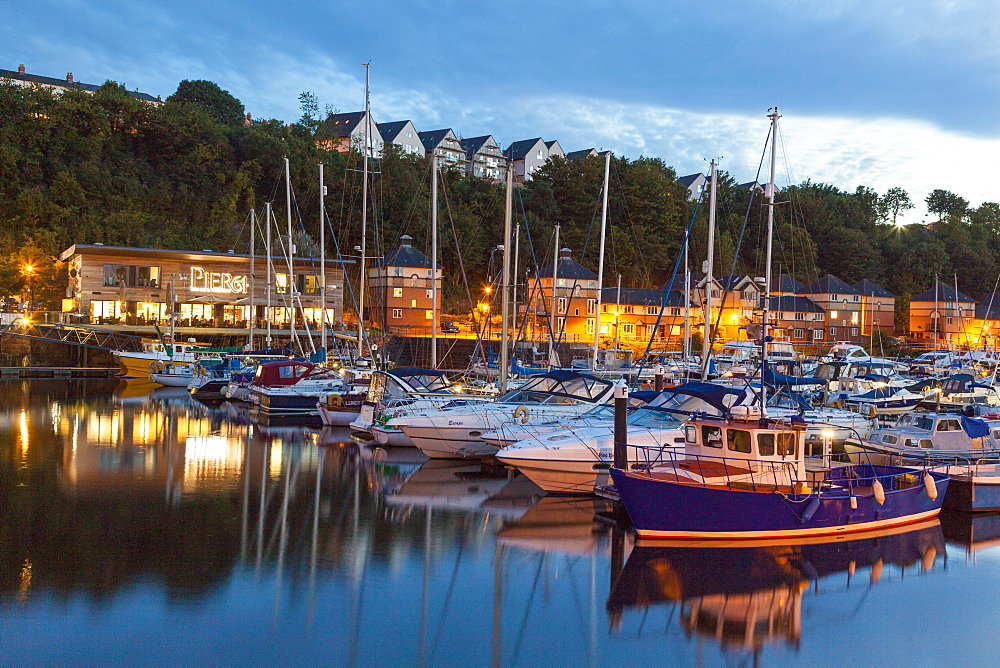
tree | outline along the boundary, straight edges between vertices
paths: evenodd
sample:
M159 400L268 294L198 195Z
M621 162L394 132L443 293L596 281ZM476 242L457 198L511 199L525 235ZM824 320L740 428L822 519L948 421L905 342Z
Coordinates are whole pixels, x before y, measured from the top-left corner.
M938 214L938 220L943 220L947 217L960 217L966 212L969 202L965 199L954 193L941 189L935 189L925 199L929 213Z
M885 216L891 215L892 225L897 225L897 217L899 214L915 208L906 190L898 187L894 187L889 189L880 201L881 209Z
M213 119L224 125L234 127L242 126L245 121L245 108L239 100L213 82L204 80L182 80L174 94L167 98L168 105L197 105L206 110Z
M298 97L302 114L298 122L302 126L310 129L314 135L321 124L321 120L319 114L319 100L316 95L307 91L303 91Z

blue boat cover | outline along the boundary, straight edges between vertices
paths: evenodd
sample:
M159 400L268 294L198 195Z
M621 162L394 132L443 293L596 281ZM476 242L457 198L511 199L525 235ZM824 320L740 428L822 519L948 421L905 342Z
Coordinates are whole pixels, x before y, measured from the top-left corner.
M724 414L729 413L729 406L724 403L725 396L734 395L743 395L745 392L719 385L708 383L691 382L665 389L663 394L678 394L696 397L704 401Z
M768 365L763 371L762 378L765 383L772 386L785 386L790 387L804 385L821 385L827 382L825 379L792 376L775 371Z
M984 420L962 416L961 419L961 423L964 430L969 436L971 438L976 438L988 436L990 432L989 426Z
M870 399L874 400L879 399L886 399L895 395L901 388L886 386L888 387L876 388L864 394L857 395L852 399Z

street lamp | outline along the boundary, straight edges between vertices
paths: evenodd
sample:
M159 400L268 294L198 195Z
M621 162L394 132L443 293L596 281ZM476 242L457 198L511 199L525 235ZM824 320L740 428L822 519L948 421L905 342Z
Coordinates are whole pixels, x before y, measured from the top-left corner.
M31 284L31 280L35 270L35 267L30 263L23 266L23 271L26 276L26 284L27 298L25 307L25 311L31 310L31 305L33 298Z

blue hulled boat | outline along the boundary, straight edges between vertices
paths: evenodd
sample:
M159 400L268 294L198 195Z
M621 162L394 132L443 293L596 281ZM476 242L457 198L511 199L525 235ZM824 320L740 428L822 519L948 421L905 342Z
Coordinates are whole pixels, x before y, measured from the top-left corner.
M804 424L770 420L745 407L739 415L722 418L695 417L685 426L686 442L683 452L648 448L650 463L633 465L630 470L611 468L611 477L641 538L696 539L759 539L832 535L904 525L937 516L949 481L946 473L914 467L834 462L832 455L804 458Z

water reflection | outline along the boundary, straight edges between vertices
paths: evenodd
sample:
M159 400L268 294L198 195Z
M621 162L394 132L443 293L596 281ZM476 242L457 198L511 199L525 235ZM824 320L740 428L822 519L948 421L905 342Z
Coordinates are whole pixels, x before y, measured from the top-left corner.
M812 595L821 595L820 581L836 573L846 573L848 589L859 576L865 581L856 589L861 597L882 579L888 565L927 573L944 552L944 537L937 519L916 527L884 531L846 540L785 545L778 544L755 547L636 547L613 587L607 605L611 627L618 631L628 626L640 634L650 606L663 605L669 622L675 618L686 633L715 640L725 649L757 653L767 644L786 644L797 648L801 640L803 601L813 583ZM628 612L641 612L639 624L629 625Z
M770 652L785 663L783 652L853 634L875 637L877 626L846 622L807 628L808 615L824 615L844 601L828 595L834 582L848 585L852 616L885 609L871 602L896 583L896 593L927 592L935 578L902 578L902 573L943 572L944 544L939 527L826 545L744 548L636 548L608 502L593 499L546 496L523 476L479 462L427 460L415 450L358 447L344 430L254 424L239 405L194 403L185 392L113 381L0 383L0 620L23 627L23 632L4 636L7 663L123 663L178 662L324 664L644 664L730 661L726 652ZM968 539L982 555L990 519L944 524L949 541ZM121 628L129 628L134 641L121 643ZM964 599L940 597L959 607Z

